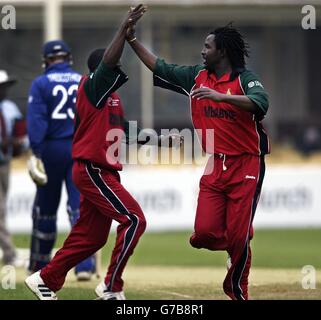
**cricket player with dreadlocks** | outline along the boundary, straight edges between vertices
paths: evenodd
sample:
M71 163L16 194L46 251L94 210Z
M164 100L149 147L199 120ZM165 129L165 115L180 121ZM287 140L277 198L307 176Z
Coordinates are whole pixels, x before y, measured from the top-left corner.
M268 109L268 97L257 75L245 68L245 57L248 57L248 46L239 31L230 24L210 33L206 38L201 54L204 61L204 65L182 66L170 64L152 54L136 38L133 25L127 31L127 41L141 60L154 74L155 85L187 95L190 99L191 110L193 125L201 135L200 139L203 150L212 154L200 182L200 187L194 229L190 242L193 247L211 250L224 250L228 252L230 264L223 286L224 292L233 300L248 300L248 279L251 262L250 240L254 237L252 223L259 199L265 171L264 155L269 153L269 145L268 138L261 123ZM208 130L214 130L214 140L206 139Z

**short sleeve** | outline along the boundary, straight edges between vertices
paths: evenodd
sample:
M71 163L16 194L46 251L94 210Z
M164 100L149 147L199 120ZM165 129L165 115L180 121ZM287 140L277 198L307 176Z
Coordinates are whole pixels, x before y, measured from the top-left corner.
M241 84L245 95L250 99L259 107L260 111L266 114L268 110L269 106L269 100L268 95L263 86L260 80L256 74L248 70L245 70L240 76Z

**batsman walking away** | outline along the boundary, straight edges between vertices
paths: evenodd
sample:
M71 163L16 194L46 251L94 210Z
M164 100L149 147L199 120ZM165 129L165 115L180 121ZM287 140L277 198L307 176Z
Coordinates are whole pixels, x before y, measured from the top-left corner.
M43 47L43 61L44 73L34 80L30 90L27 114L27 126L32 154L28 162L29 172L37 188L32 210L32 219L33 223L30 255L29 272L36 272L45 266L50 261L57 234L57 213L60 201L63 183L65 184L68 197L66 206L71 226L75 224L79 216L80 195L72 180L72 167L73 163L71 155L72 138L74 133L74 117L76 96L81 75L72 69L72 57L70 48L64 41L56 40L45 43ZM78 280L90 280L92 275L95 271L95 262L94 257L90 257L84 261L81 261L75 268L76 275Z

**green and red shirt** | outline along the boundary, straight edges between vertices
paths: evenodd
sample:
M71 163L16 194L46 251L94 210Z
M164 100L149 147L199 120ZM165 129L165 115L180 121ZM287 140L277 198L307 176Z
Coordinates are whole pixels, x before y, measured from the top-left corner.
M210 153L232 155L250 154L259 155L263 155L269 153L269 140L261 122L265 115L268 109L268 96L257 76L252 72L246 69L236 70L231 73L224 75L218 79L201 65L191 66L180 66L173 64L168 64L163 60L157 58L156 67L154 73L154 84L163 88L169 89L189 96L190 100L192 121L195 128L200 136L203 150ZM191 91L201 87L207 87L215 90L221 93L235 95L245 95L255 103L258 111L254 114L244 110L234 105L223 102L215 102L209 99L198 100L191 97ZM214 133L214 138L206 133L206 129L213 129ZM208 140L209 135L213 141Z
M103 168L114 170L122 170L122 165L118 160L122 134L124 130L124 113L120 98L115 91L124 83L129 79L119 68L109 69L102 61L96 71L88 76L85 76L81 79L78 91L76 105L75 130L73 139L72 158L78 160L89 161ZM120 134L113 138L112 129L119 129L113 132Z

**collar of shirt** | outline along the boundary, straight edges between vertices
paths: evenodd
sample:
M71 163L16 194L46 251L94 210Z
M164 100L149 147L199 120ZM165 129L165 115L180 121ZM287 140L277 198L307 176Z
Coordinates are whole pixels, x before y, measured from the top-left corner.
M222 75L218 80L215 74L213 73L211 73L210 75L209 73L209 77L213 79L215 83L226 82L230 81L230 77L231 73L226 73L223 75Z
M214 80L216 84L217 83L228 82L232 81L241 73L245 71L245 68L237 68L232 71L233 72L227 73L226 73L218 79L216 77L214 72L208 72L208 77Z

